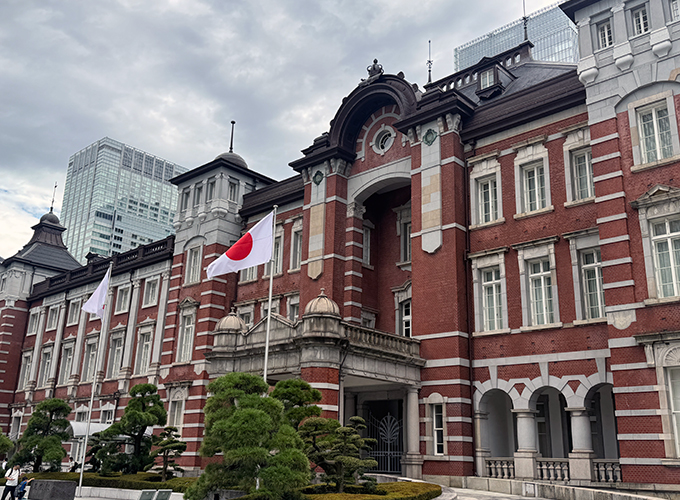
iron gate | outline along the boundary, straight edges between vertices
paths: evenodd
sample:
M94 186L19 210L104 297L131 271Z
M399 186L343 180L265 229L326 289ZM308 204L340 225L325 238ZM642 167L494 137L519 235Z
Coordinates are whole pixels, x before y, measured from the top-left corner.
M378 461L378 467L371 471L387 473L401 473L401 459L403 452L403 420L395 418L391 413L387 413L383 418L379 420L371 413L369 413L367 424L367 432L369 437L377 440L377 443L368 455Z

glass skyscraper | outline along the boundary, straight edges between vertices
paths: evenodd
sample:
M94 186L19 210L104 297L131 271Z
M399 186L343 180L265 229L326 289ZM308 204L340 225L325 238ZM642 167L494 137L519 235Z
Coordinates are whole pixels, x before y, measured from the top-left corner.
M71 254L84 265L86 255L91 252L106 256L127 251L140 245L164 238L174 233L173 222L175 215L178 195L176 186L170 184L169 179L189 170L173 163L109 138L103 138L72 155L69 159L61 215L61 224L67 229L64 235L65 242Z
M532 56L534 60L543 61L578 63L579 59L577 28L560 8L557 3L527 16L527 28L528 38L534 45ZM519 19L454 49L454 64L456 72L472 66L480 61L485 56L492 57L519 45L524 39L524 24L523 19Z

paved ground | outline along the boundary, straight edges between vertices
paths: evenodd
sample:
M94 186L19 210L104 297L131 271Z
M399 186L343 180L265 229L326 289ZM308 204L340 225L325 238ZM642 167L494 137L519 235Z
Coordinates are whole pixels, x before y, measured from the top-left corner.
M443 487L447 494L453 494L457 495L457 500L514 500L521 499L526 500L526 498L521 496L485 491L457 488L447 488ZM444 494L438 498L445 499ZM537 497L536 500L546 500ZM453 498L452 496L445 498Z

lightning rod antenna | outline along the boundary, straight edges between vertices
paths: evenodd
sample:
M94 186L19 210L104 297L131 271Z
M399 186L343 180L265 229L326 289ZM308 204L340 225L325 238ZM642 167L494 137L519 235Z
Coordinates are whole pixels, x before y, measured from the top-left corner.
M57 186L57 182L55 180L55 184L54 186L52 199L50 208L50 212L53 212L53 210L55 198Z
M431 40L428 40L428 59L426 64L428 67L428 84L431 83L431 70L433 62L431 58Z
M528 19L526 15L526 5L525 0L523 0L523 17L524 37L524 41L528 41Z
M236 122L233 119L231 122L231 135L229 152L232 153L233 153L233 145L234 131L234 127Z

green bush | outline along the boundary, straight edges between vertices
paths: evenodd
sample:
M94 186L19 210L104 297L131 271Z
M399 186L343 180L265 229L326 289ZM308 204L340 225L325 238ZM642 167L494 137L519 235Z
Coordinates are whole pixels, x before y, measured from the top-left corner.
M374 483L368 483L370 484L354 485L346 485L344 489L344 493L351 494L356 494L387 495L387 490L380 488L375 488ZM323 484L311 485L301 489L301 492L306 495L317 495L322 494L335 493L337 490L335 485L331 483L332 484Z
M431 500L441 494L441 487L435 484L414 482L395 482L393 483L384 483L379 485L379 489L384 491L383 496L376 494L357 493L352 494L350 489L346 490L344 494L333 493L312 494L308 493L310 500L346 500L351 498L353 500L369 500L373 499L378 500Z
M133 475L125 475L117 474L111 477L104 477L94 473L85 473L83 479L83 486L140 490L147 489L171 489L175 492L184 493L189 486L195 482L197 478L192 477L182 478L173 478L165 482L161 482L158 474L141 472ZM45 472L43 473L37 473L27 474L28 478L42 479L63 480L79 482L80 473L63 473Z

